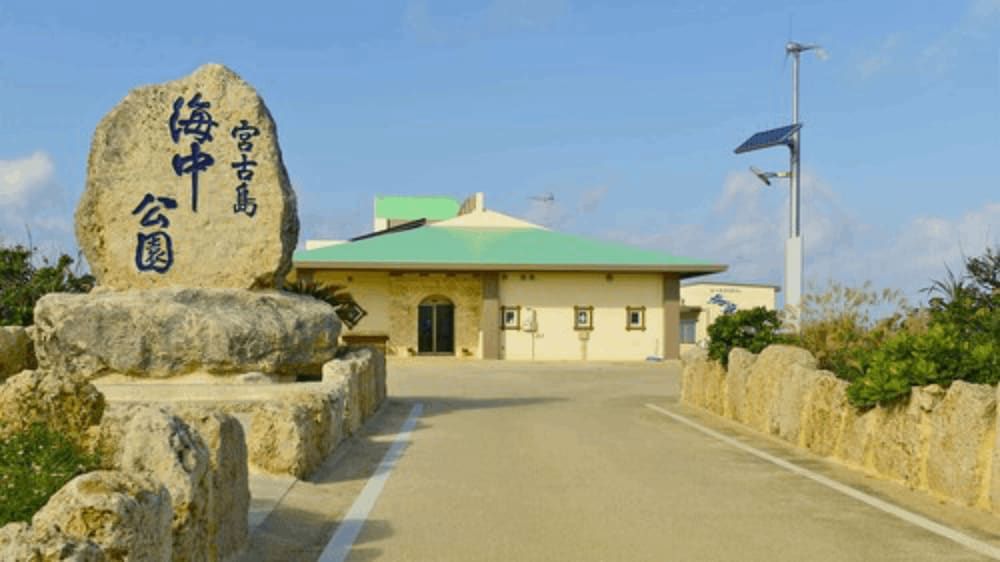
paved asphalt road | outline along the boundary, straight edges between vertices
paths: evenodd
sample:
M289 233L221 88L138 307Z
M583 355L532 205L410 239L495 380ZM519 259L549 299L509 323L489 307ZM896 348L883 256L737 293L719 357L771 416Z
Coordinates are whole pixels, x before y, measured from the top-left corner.
M678 405L679 373L675 365L484 362L444 360L398 360L390 363L390 403L360 438L334 455L311 482L297 482L254 535L247 560L316 560L416 403L425 407L410 440L355 542L349 561L671 561L719 560L804 561L891 560L920 561L984 560L975 552L703 434L644 406L653 403L758 448L999 546L1000 526L991 516L944 505L896 486L863 477L716 418Z

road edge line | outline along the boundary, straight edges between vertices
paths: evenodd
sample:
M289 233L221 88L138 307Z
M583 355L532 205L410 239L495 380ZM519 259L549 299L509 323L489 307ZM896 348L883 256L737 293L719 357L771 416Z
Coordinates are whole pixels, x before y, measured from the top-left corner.
M804 477L914 525L996 560L1000 560L1000 548L965 534L915 513L817 473L755 448L702 425L690 419L653 404L645 403L646 407L697 430L718 440L794 473Z
M372 475L341 521L336 531L319 556L316 562L343 562L349 555L352 547L402 453L409 443L409 438L423 409L423 403L418 403L413 406L408 417L388 450Z

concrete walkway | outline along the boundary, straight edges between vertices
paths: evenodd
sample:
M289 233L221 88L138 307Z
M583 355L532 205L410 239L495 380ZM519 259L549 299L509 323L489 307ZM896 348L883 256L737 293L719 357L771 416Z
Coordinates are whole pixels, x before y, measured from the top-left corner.
M719 441L644 406L651 402L755 447L1000 546L1000 525L989 515L944 505L894 485L871 480L715 418L677 405L679 369L669 364L540 364L438 360L401 360L390 363L390 403L359 438L337 452L311 482L294 482L253 534L247 560L316 560L388 448L414 403L425 407L406 448L354 544L348 561L495 561L830 560L983 560L975 552Z

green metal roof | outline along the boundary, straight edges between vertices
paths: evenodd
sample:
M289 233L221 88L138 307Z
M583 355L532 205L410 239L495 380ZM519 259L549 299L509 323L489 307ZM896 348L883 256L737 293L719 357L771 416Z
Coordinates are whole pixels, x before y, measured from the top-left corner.
M431 220L444 220L457 216L460 208L459 202L449 197L423 196L378 196L375 200L375 214L376 218L414 220L425 218Z
M410 269L502 270L509 269L631 271L675 271L693 274L723 271L726 267L707 262L633 247L620 243L601 241L535 228L489 228L423 227L412 230L378 236L354 242L294 252L295 266L303 268L358 269Z

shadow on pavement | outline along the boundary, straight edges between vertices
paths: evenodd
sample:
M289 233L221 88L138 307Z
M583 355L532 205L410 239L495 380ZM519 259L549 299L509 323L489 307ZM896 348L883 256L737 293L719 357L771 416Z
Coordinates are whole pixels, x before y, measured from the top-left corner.
M277 509L253 535L245 552L238 560L242 562L315 562L336 530L339 522L320 510L306 508L285 506ZM364 523L364 533L360 534L355 541L351 554L351 560L376 560L382 551L372 547L365 547L365 543L379 541L392 536L393 532L391 524L384 520L370 519Z
M431 396L417 396L389 400L380 410L354 437L342 443L332 455L306 480L296 481L285 496L254 532L246 554L240 559L247 562L289 560L315 560L338 527L339 521L393 444L393 436L398 433L415 404L422 402L424 409L413 430L415 434L434 425L423 420L463 411L531 406L563 400L558 398L542 397L472 399ZM392 526L386 521L368 519L351 555L351 560L375 560L383 553L378 549L364 546L362 542L376 541L392 535ZM400 461L405 461L405 451Z

